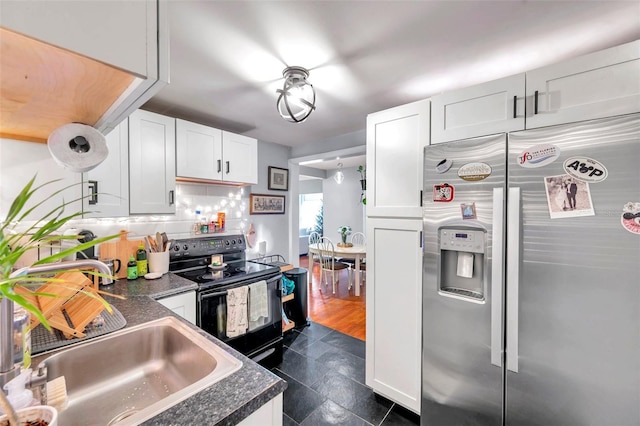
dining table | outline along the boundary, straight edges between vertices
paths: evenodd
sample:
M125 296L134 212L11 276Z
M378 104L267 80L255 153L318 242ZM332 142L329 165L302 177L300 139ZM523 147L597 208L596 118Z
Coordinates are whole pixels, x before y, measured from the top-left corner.
M334 245L333 257L340 258L355 259L355 295L360 296L360 288L361 276L360 263L366 256L366 245L355 245L348 247ZM308 274L309 285L311 285L312 281L314 257L313 254L321 256L332 256L331 252L325 250L321 250L318 243L309 244L308 250L310 254L309 259L309 270L312 272Z

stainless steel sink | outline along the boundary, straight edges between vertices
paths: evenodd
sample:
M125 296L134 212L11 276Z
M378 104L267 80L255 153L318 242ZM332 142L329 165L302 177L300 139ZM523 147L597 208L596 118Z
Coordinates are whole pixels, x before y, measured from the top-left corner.
M241 362L175 318L168 317L113 333L101 339L81 344L54 355L44 361L47 367L48 381L60 376L65 376L68 396L68 407L59 414L59 425L134 425L148 419L229 375L241 367Z

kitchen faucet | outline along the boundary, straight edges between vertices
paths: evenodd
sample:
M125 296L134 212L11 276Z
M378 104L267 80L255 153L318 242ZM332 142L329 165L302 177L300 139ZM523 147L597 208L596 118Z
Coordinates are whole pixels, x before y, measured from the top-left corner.
M6 297L3 297L0 301L0 392L5 384L19 374L19 369L15 368L13 358L13 328L14 302ZM80 260L46 264L24 267L17 270L10 274L10 278L18 277L29 273L34 273L57 272L72 269L88 269L93 268L108 276L103 278L103 284L109 284L112 282L111 271L107 265L100 261L92 259L84 259Z

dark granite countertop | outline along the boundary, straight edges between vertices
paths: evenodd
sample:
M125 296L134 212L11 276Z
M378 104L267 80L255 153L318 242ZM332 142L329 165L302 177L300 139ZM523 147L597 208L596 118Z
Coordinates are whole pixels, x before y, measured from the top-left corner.
M143 279L131 280L122 279L111 285L99 288L112 294L127 297L124 300L108 296L104 296L127 320L126 328L167 316L173 316L179 318L200 334L243 362L242 368L231 375L170 408L142 424L147 425L183 425L187 424L210 425L235 425L286 389L286 382L219 340L182 319L164 306L154 300L175 295L197 289L197 284L173 274L169 273L156 280L147 280ZM34 357L33 366L37 364L56 351Z

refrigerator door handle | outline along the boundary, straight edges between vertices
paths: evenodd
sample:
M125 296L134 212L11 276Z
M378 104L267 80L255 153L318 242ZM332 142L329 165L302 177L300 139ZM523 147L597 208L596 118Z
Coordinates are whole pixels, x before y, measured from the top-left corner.
M506 306L506 363L507 369L513 372L518 372L519 303L519 277L520 255L520 223L521 219L520 200L520 187L509 188L508 195L507 248L508 248L507 271Z
M493 188L493 195L492 259L491 280L491 364L500 367L502 366L502 338L503 334L502 329L503 271L504 243L504 188Z

